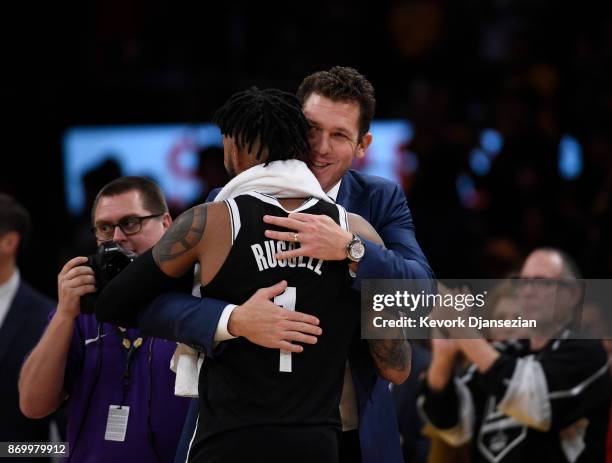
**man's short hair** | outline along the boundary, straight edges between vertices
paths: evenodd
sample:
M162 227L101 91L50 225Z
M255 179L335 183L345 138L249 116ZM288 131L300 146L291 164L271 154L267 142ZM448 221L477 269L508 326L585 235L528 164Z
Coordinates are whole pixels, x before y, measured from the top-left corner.
M168 212L168 208L165 197L160 187L153 181L144 177L134 176L124 176L116 179L105 185L97 194L92 207L92 223L95 219L95 212L99 201L101 197L108 197L115 196L132 191L136 191L140 193L143 208L147 210L152 214L161 214Z
M29 236L31 224L30 215L26 209L10 195L4 193L0 193L0 235L10 232L15 231L20 235L20 240L22 245L26 242Z
M300 85L297 91L297 96L303 105L312 93L316 93L337 102L354 102L358 103L360 109L359 126L359 138L363 137L370 129L370 125L374 115L376 103L374 89L372 85L367 79L355 69L348 67L335 66L328 71L320 71L310 75L305 78Z

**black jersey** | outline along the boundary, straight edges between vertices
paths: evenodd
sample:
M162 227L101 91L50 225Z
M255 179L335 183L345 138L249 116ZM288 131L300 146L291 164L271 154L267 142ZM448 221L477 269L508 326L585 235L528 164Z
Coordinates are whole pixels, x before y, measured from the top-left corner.
M501 355L486 373L480 374L474 365L464 375L449 383L442 391L434 392L425 387L424 401L420 402L426 415L438 429L459 429L458 423L461 416L474 415L471 445L473 463L525 463L536 462L565 463L572 461L579 463L602 463L605 459L605 441L609 417L611 384L607 356L601 341L586 339L570 339L567 330L560 339L552 340L539 352L532 351L528 340L510 341L494 344ZM511 384L521 381L519 360L539 362L546 379L542 400L550 408L551 422L549 431L536 430L503 413L498 407ZM579 450L576 461L568 458L563 437L560 432L584 417L589 421L583 438L585 447ZM470 399L460 393L463 384ZM532 383L535 378L523 378Z
M339 405L346 359L351 338L359 324L359 310L350 294L350 278L346 261L325 261L309 258L278 260L274 257L277 252L293 248L295 243L278 241L266 238L263 231L276 228L263 222L264 214L285 217L289 214L274 197L258 193L250 193L226 201L232 221L233 244L230 253L216 276L202 291L202 295L241 304L258 289L287 279L288 289L274 301L289 310L295 309L318 317L323 331L316 345L305 345L303 353L291 354L258 346L243 338L225 341L221 355L205 360L200 373L199 384L200 412L196 434L192 444L191 456L198 453L197 448L205 440L221 433L247 427L320 425L340 428ZM294 211L327 215L347 230L346 211L338 205L311 198Z

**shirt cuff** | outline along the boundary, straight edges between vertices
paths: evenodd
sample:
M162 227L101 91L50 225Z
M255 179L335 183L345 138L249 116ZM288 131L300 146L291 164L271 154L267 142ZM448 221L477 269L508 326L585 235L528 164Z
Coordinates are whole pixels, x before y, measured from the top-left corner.
M229 304L224 308L220 317L214 337L214 342L219 342L227 340L236 338L236 336L231 335L228 330L228 325L229 319L233 311L237 306L233 304Z

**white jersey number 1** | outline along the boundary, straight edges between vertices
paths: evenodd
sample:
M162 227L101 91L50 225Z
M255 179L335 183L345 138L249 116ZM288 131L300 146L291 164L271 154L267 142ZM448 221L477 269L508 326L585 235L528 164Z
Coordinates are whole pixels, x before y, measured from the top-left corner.
M287 287L284 293L279 295L274 298L274 303L288 310L295 310L296 296L296 287ZM292 363L291 352L280 349L280 354L279 371L284 372L292 372Z

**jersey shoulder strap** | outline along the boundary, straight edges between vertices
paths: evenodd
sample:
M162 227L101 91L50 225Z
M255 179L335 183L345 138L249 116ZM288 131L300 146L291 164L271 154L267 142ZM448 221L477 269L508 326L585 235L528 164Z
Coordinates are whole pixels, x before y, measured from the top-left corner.
M224 200L224 202L228 209L229 213L231 229L232 239L232 245L233 245L237 237L241 227L241 223L240 212L236 201L232 198Z
M339 224L341 228L347 231L350 231L350 229L348 221L348 214L345 208L342 206L336 203L335 206L337 207L339 215Z

